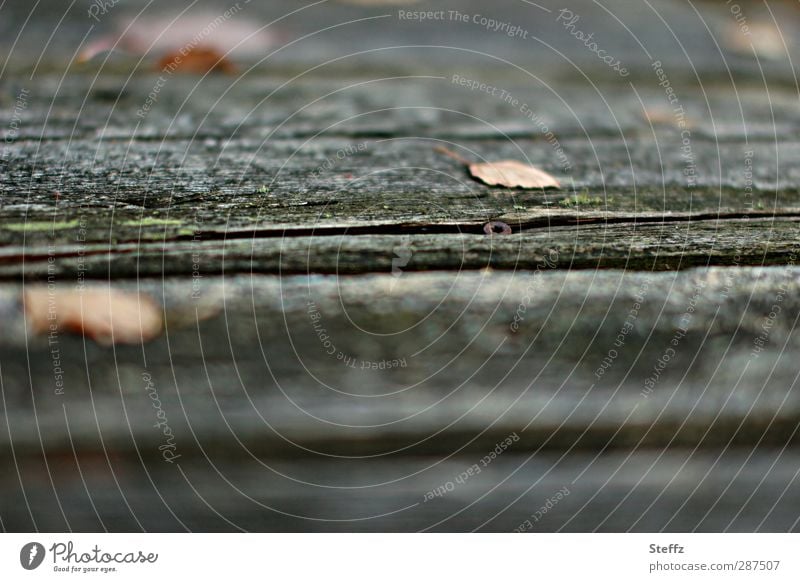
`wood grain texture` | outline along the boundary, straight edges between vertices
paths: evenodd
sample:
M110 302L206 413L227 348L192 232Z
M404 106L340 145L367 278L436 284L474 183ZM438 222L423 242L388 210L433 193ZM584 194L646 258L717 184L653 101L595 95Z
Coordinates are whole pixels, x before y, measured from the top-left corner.
M55 343L28 336L22 344L4 339L2 369L4 450L17 458L30 509L25 508L13 470L4 482L4 526L11 529L64 527L54 495L69 499L65 519L76 528L172 530L183 528L289 530L512 530L564 485L573 491L567 502L534 528L543 531L795 530L797 460L790 451L797 440L797 372L792 355L800 346L796 326L800 311L797 268L692 270L675 273L586 272L413 274L354 277L242 277L203 280L198 299L188 280L141 281L137 287L162 301L169 323L167 336L143 350L133 347L102 348L62 334ZM477 463L512 433L520 438L479 476L446 495L424 503L425 494ZM169 464L161 457L164 441L148 386L153 384L181 457ZM26 336L13 288L2 288L6 324ZM58 394L53 369L52 345L57 346L66 387ZM74 490L79 468L89 480L89 490ZM335 349L332 355L316 330L322 326ZM512 327L521 302L526 308L515 332ZM768 315L779 298L783 309L776 319ZM42 480L54 470L55 492ZM648 392L646 378L657 378Z
M529 531L799 531L797 363L800 272L797 262L800 187L797 101L798 13L789 3L744 3L749 23L779 22L786 43L776 55L763 46L770 33L742 46L730 9L720 3L575 1L580 26L631 73L623 78L558 22L560 3L443 1L439 9L487 16L522 27L514 38L468 23L406 21L393 9L293 2L249 3L243 18L258 25L299 9L268 29L275 52L229 54L241 75L172 75L153 69L163 54L104 53L84 64L74 56L145 6L142 0L122 3L96 23L84 7L8 0L0 6L0 477L0 529L7 531L512 531L531 521ZM164 335L142 346L102 346L73 333L35 334L22 306L23 293L34 285L47 294L106 285L152 297L165 321ZM480 185L462 166L434 151L442 144L472 162L517 159L555 175L564 191L522 192ZM199 2L187 14L218 15L215 2ZM486 235L485 223L506 222L512 235ZM544 515L535 513L561 490L570 492Z
M752 532L796 532L797 500L796 475L800 462L795 451L775 449L751 456L749 449L730 450L719 455L678 449L668 452L644 451L636 453L575 454L563 459L560 453L519 454L507 452L476 476L445 495L425 502L425 493L449 483L481 459L482 454L440 459L406 457L351 464L345 471L340 461L310 460L297 464L275 459L230 461L219 455L177 466L93 455L48 458L48 466L34 458L19 466L28 498L23 497L14 477L4 480L3 493L8 507L3 516L7 525L20 530L63 531L68 525L80 531L217 531L366 532L463 531L510 532L531 521L534 532L658 532ZM545 502L566 487L570 494L542 515ZM59 505L48 478L56 481ZM13 464L2 468L15 475Z
M310 276L205 279L200 287L177 279L164 284L143 280L136 286L164 302L169 333L145 349L117 346L113 364L107 350L64 335L58 338L69 389L54 396L48 339L13 335L4 341L7 350L29 354L3 361L4 389L21 400L13 415L15 443L36 442L35 421L51 425L46 439L64 443L65 434L54 427L64 422L62 406L68 406L72 442L95 442L99 421L105 441L120 447L133 435L137 444L159 438L146 421L127 426L134 414L146 420L150 413L140 377L146 370L164 393L161 399L193 425L196 438L222 446L231 427L220 423L219 413L232 415L239 436L262 451L292 447L278 435L291 435L291 442L319 443L333 455L338 446L377 451L393 450L395 441L420 442L420 451L448 449L448 438L418 439L450 425L457 439L489 429L488 440L521 428L532 419L524 444L531 447L547 439L570 444L588 429L581 446L592 448L613 435L622 443L718 443L756 431L774 431L770 438L785 439L796 421L795 368L789 356L799 338L793 329L799 313L796 267L689 270L677 273L567 272L548 270L507 274L497 272L383 275L347 278ZM10 329L24 328L10 289L6 287ZM645 383L671 346L673 362L657 373L652 391ZM83 407L90 381L94 384L92 407ZM599 369L611 350L618 352L609 369ZM768 318L775 301L783 305L778 318ZM33 374L34 391L25 397L28 374ZM633 326L617 344L626 320ZM756 344L768 320L770 334ZM197 313L213 316L200 322Z

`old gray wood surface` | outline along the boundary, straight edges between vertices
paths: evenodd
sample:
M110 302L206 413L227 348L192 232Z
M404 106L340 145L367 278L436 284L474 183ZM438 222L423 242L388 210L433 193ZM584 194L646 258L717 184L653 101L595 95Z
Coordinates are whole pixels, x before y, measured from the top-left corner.
M0 527L8 531L238 531L513 531L530 519L532 531L797 531L800 527L797 366L800 269L797 263L800 180L796 75L798 13L791 3L744 4L750 24L762 26L754 47L742 49L733 17L724 4L575 2L569 7L609 53L621 57L631 74L622 79L555 21L562 3L443 1L437 7L520 25L529 38L510 38L470 23L402 21L397 7L283 2L248 5L246 19L262 25L300 7L301 11L269 27L271 50L232 52L239 76L170 74L146 115L138 115L162 75L151 66L158 54L104 53L83 64L72 56L144 6L140 1L118 5L97 24L80 7L13 0L0 6L0 475ZM55 342L32 335L20 303L23 289L48 284L66 290L80 283L145 292L163 306L166 333L144 346L100 346L79 336L59 334ZM526 159L560 178L563 191L529 192L485 187L433 148L443 144L472 160ZM660 60L686 117L676 117L652 62ZM457 84L454 75L499 87L519 103ZM776 53L763 26L778 21L785 42ZM513 234L487 236L482 226L493 219L509 223ZM214 18L228 7L202 2L191 10ZM535 521L531 516L562 489L570 493ZM160 410L174 436L166 462Z

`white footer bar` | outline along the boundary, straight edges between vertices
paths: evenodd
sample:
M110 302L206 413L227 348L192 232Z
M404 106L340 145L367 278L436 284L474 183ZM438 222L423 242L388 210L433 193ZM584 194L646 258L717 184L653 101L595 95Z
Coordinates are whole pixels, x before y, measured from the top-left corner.
M789 534L40 534L5 534L0 537L0 580L169 580L171 576L202 575L202 579L243 580L323 580L327 582L419 582L441 578L459 582L495 580L577 580L578 576L622 581L661 580L716 580L726 578L763 581L800 580L800 537Z

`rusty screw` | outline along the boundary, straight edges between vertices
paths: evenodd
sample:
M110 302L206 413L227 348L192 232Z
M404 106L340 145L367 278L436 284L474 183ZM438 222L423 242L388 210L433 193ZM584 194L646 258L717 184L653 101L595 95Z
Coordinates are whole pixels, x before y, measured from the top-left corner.
M507 235L512 233L511 227L507 224L503 222L499 221L493 221L484 225L483 229L486 234L491 235L497 234L500 235Z

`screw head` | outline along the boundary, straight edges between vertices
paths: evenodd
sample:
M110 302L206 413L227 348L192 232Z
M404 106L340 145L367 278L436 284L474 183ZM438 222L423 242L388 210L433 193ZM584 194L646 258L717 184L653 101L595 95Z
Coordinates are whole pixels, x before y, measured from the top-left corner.
M484 225L483 229L486 234L491 235L505 235L512 234L512 230L510 226L504 222L498 221L493 221Z

